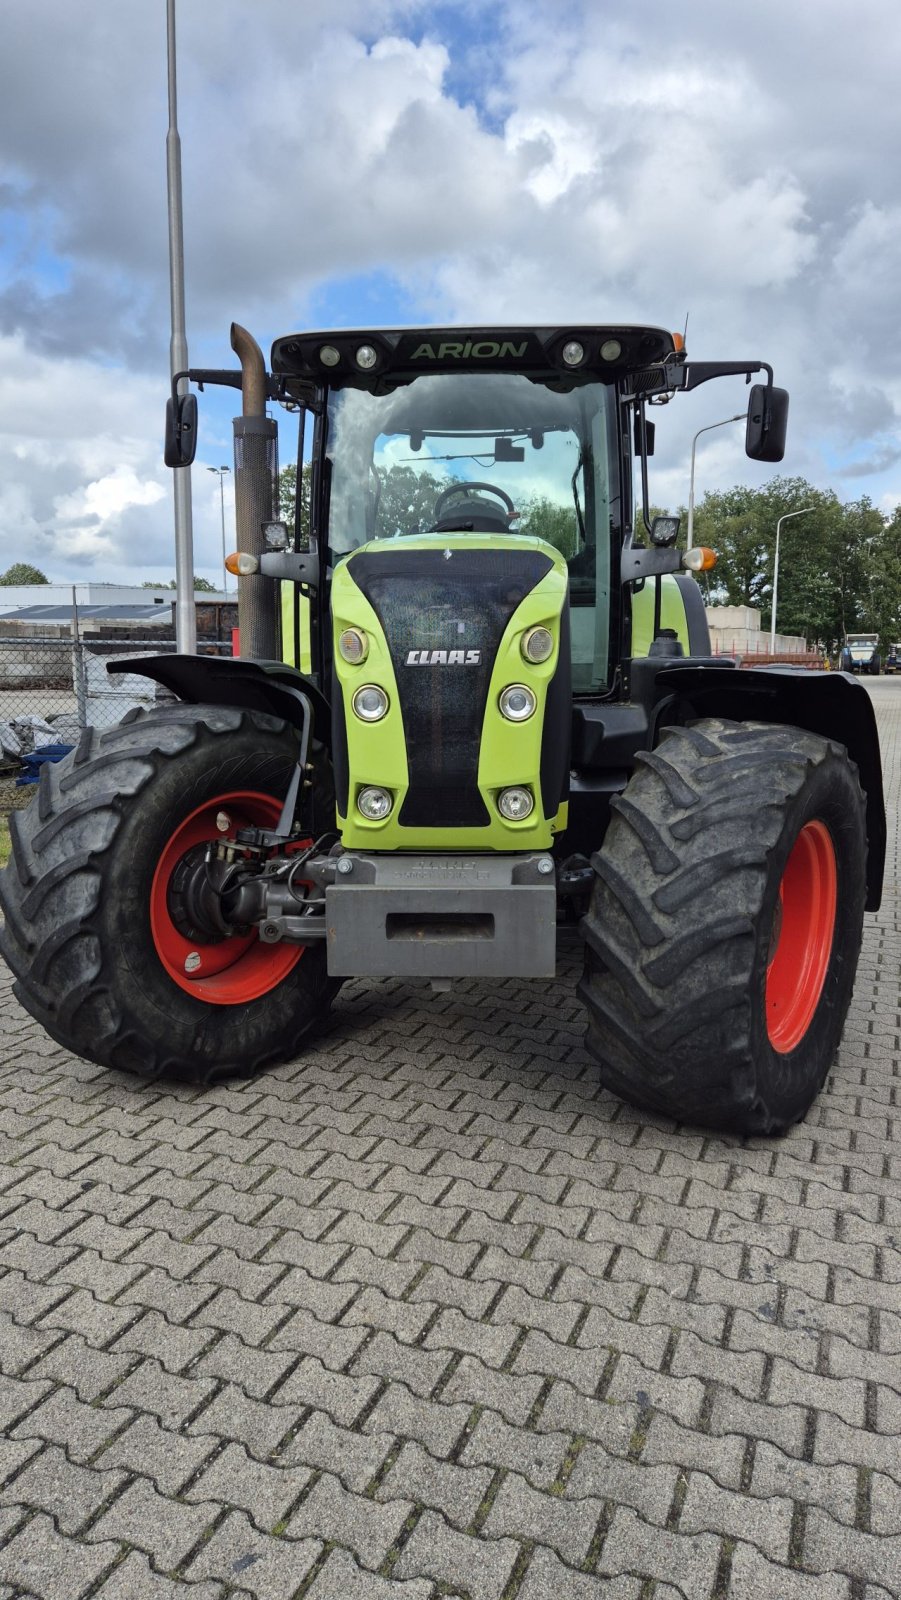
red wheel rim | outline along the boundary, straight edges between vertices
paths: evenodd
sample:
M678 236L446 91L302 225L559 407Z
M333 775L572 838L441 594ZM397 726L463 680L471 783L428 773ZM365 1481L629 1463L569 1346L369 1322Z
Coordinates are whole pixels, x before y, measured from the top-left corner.
M832 951L837 901L837 873L835 851L831 836L823 822L813 821L803 827L791 851L779 889L779 904L774 922L774 944L767 972L766 991L767 1030L770 1044L782 1054L797 1048L809 1028L821 996Z
M252 792L233 792L221 795L197 808L174 830L161 853L150 891L150 924L156 952L171 980L192 997L214 1005L236 1005L248 1003L273 990L287 975L304 953L304 946L282 943L262 945L256 931L210 943L188 940L173 922L168 903L169 884L176 865L191 848L214 839L223 841L234 837L240 828L253 825L272 827L277 823L282 805L270 796ZM216 824L219 813L227 813L230 827L223 831Z

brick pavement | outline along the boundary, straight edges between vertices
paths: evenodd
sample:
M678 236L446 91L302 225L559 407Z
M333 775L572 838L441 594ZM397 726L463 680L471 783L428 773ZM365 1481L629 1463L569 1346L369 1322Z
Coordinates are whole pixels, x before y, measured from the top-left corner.
M576 952L566 952L562 984L461 985L451 997L401 983L346 985L326 1036L299 1061L256 1080L201 1092L144 1086L85 1064L56 1047L3 992L0 1334L0 1600L225 1600L430 1600L453 1595L474 1600L881 1600L901 1594L901 1193L897 814L892 814L885 909L869 921L854 1007L829 1088L806 1123L781 1141L716 1139L637 1114L597 1089L573 992ZM887 795L898 795L901 683L872 685L884 742Z

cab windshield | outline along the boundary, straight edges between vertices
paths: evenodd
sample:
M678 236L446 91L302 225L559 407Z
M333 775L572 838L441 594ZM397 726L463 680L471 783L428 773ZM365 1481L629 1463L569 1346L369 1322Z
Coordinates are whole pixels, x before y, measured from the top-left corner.
M610 615L611 520L618 522L614 390L592 383L561 394L516 373L465 373L420 377L384 396L348 387L330 392L326 443L330 564L371 539L392 539L453 528L476 533L510 533L544 539L562 553L569 567L574 691L585 693L605 687L608 678Z

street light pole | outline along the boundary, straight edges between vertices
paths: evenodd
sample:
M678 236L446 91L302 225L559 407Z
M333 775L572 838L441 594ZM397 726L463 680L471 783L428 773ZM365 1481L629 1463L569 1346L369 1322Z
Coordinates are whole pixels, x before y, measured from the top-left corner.
M217 475L219 480L220 495L222 555L223 579L223 592L226 597L228 592L226 558L226 541L224 503L224 475L230 473L230 468L226 465L218 467L208 467L207 470Z
M771 618L770 655L775 654L776 620L776 614L778 590L780 532L782 523L790 518L806 514L816 508L812 506L784 514L777 522L774 567L773 596Z
M171 326L170 349L170 376L187 369L189 364L185 325L184 263L182 215L181 150L177 124L175 0L167 0L168 103L169 123L166 142ZM173 469L176 585L176 630L177 648L182 653L196 653L196 614L194 591L191 471L190 466ZM186 393L187 379L179 384L179 393Z
M695 463L697 441L703 433L739 420L746 419L747 412L742 412L716 423L708 425L698 430L694 436L692 443L690 475L690 486L688 516L687 539L688 548L692 547L693 537L694 503Z

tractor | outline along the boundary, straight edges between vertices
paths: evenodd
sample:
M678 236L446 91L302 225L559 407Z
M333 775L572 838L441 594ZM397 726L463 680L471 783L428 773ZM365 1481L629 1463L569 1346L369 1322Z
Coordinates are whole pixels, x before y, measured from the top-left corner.
M852 993L865 911L879 908L886 830L878 742L870 698L854 677L774 667L746 670L711 653L698 574L714 563L713 551L679 548L679 518L649 513L655 409L719 376L742 375L750 387L745 452L757 463L783 459L789 398L765 362L691 361L679 336L641 325L310 331L276 339L269 366L246 329L231 329L240 368L175 373L167 409L165 460L184 472L196 452L198 400L189 384L240 387L235 456L241 656L161 655L111 665L156 681L157 702L103 733L87 727L68 758L44 771L35 801L12 819L13 860L2 879L3 947L19 998L56 1041L90 1060L152 1079L166 1075L201 1085L290 1059L321 1023L343 978L418 978L445 990L464 980L555 979L558 928L568 922L582 935L588 1047L605 1086L651 1113L742 1134L778 1134L806 1114L834 1060ZM277 518L277 404L299 416L295 528Z

